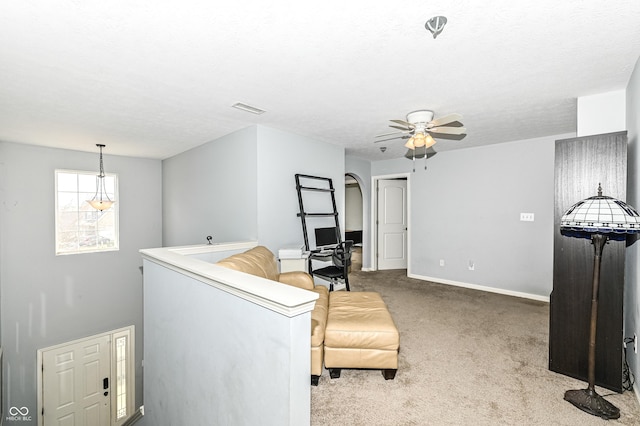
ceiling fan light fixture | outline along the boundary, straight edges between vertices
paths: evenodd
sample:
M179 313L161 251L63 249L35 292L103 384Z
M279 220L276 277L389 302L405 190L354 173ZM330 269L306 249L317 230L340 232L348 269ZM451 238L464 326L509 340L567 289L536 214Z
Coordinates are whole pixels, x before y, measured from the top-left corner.
M405 144L404 146L409 149L414 150L415 148L414 142L414 138L412 136Z
M421 147L425 145L426 141L426 137L424 133L416 133L414 136L414 146L417 147Z
M414 148L424 147L428 148L436 144L436 142L431 135L427 133L418 132L410 138L404 146L410 149L416 149Z
M438 137L442 137L438 135L459 135L466 136L466 128L462 127L462 115L457 113L453 113L434 119L434 112L430 110L417 110L411 112L406 115L406 120L394 119L389 126L399 130L395 132L377 135L378 137L401 134L405 136L397 136L390 139L398 139L396 138L408 139L404 145L408 150L405 157L412 159L414 164L413 170L415 173L415 159L420 157L416 151L424 151L425 153L420 155L425 159L425 169L426 171L427 150L437 143L431 133L433 132ZM431 149L432 155L436 152ZM384 140L379 140L375 142L381 142Z
M428 148L434 145L435 145L436 142L434 138L429 134L427 134L425 140L425 148Z

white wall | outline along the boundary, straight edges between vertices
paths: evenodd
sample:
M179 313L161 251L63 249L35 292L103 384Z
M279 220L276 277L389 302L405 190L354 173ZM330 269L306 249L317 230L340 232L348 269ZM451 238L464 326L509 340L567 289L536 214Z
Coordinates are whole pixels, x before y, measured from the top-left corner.
M310 423L310 312L317 294L265 280L214 266L188 260L189 274L181 273L177 262L166 268L164 259L158 264L145 258L144 297L145 339L145 414L139 425L303 425ZM265 307L282 307L283 300L289 303L299 312L288 316ZM260 295L251 294L252 290L261 290ZM302 304L307 307L301 312Z
M206 243L206 235L213 235L214 241L221 242L245 240L257 240L277 254L279 248L303 243L301 223L297 215L299 210L294 174L301 173L332 178L336 193L337 206L342 227L344 223L344 148L320 142L301 136L262 126L252 126L163 161L163 245L172 246Z
M333 181L340 226L344 235L344 148L339 146L316 141L306 137L263 126L258 126L258 175L257 179L258 197L258 241L276 253L279 248L304 243L301 221L297 215L299 208L295 179L296 173L329 178ZM332 210L329 197L323 198L321 209ZM321 218L330 222L322 226L334 226L334 219ZM313 223L315 219L309 218L309 224Z
M58 168L97 171L99 154L0 142L0 243L2 307L2 345L4 352L3 412L7 413L10 406L27 407L36 419L36 350L133 324L136 328L136 357L137 375L136 406L142 403L142 282L140 249L161 244L161 162L154 160L104 155L105 171L119 174L120 250L113 252L55 256L54 237L54 170Z
M635 66L626 89L626 119L628 134L628 175L627 202L636 208L640 208L640 177L639 173L640 165L640 58ZM640 291L638 287L640 283L640 242L636 242L626 249L625 291L625 328L624 337L633 337L634 333L640 337ZM637 382L640 372L640 356L631 350L627 350L628 362L636 378L636 396L640 391Z
M579 97L577 101L577 137L592 135L602 134L626 130L625 109L626 109L625 100L626 94L624 90L610 92L587 96Z
M168 246L189 245L207 243L206 237L210 235L217 242L244 240L255 240L257 236L257 191L256 187L257 175L256 126L249 127L187 151L163 161L163 245Z
M428 160L428 170L418 169L411 176L410 211L410 271L414 277L461 285L472 286L547 300L552 289L553 271L554 141L575 135L554 136L452 151L442 152ZM372 176L411 172L411 162L406 158L372 163ZM521 212L535 214L535 222L520 222ZM469 261L473 261L475 269L469 270ZM446 266L439 266L442 258Z
M345 190L345 230L363 230L363 203L362 194L359 185L346 185Z

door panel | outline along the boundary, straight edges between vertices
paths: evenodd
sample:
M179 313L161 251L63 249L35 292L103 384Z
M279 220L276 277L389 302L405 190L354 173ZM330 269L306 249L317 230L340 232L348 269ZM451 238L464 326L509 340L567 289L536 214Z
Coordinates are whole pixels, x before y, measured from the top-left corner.
M378 269L382 270L389 269L407 269L407 179L380 179L378 183L378 235Z
M404 261L406 258L405 248L406 246L405 232L393 233L388 232L384 236L384 253L383 258L387 261L398 261L396 260Z

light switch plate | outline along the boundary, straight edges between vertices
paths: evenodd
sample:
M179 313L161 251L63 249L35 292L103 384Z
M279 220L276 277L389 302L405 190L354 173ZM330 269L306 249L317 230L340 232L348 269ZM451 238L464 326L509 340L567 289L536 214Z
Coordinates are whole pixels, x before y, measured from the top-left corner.
M520 216L520 221L529 221L533 222L534 220L534 213L521 213Z

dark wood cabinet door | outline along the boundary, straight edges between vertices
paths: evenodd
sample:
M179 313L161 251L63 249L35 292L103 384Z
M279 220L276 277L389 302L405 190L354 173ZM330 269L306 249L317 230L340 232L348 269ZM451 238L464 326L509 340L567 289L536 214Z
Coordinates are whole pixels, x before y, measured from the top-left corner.
M549 368L553 371L587 381L588 351L594 249L591 240L561 236L559 227L561 215L576 202L597 194L598 184L602 186L603 194L626 201L627 149L626 131L607 134L561 140L556 141L555 156L555 211L553 288L550 301ZM596 385L622 392L623 309L625 242L609 241L603 249L602 256L596 341L595 371Z

